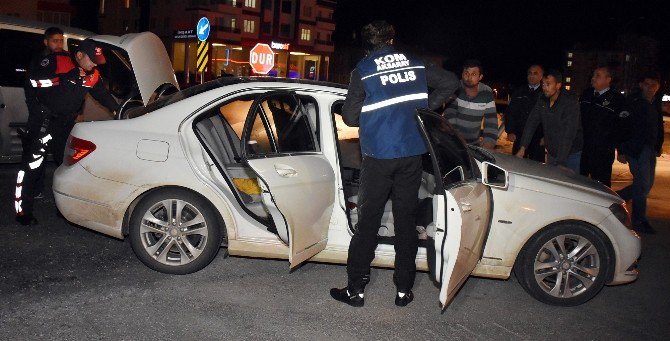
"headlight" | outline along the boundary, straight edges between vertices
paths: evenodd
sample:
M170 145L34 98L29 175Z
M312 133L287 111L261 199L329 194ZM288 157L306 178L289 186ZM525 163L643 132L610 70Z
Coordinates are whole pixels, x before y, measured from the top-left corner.
M619 203L615 203L610 206L609 209L616 218L625 226L630 229L631 229L632 224L631 222L631 218L626 206L625 202L620 204Z

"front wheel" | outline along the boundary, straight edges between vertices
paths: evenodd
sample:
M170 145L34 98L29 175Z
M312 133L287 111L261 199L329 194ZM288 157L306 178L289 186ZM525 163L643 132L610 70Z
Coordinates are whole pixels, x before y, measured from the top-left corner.
M607 244L606 236L597 229L573 223L567 223L550 227L538 233L530 239L520 254L515 267L515 274L521 285L529 294L543 303L562 306L574 306L582 304L594 297L603 287L610 272L610 268L614 261Z
M173 189L167 189L151 193L141 200L135 209L130 222L129 237L133 251L144 264L157 271L172 274L186 274L198 271L208 265L216 255L222 242L222 231L213 210L207 201L201 197L188 191Z

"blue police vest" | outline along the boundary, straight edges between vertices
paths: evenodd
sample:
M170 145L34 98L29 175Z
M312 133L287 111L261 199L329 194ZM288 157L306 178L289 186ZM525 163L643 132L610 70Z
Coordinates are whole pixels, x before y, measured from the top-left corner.
M394 51L391 46L374 52L360 61L356 67L360 74L366 94L359 121L361 150L363 155L381 159L390 159L420 155L427 151L425 143L421 136L415 120L416 109L428 107L427 85L424 64L419 60L407 57L403 54Z

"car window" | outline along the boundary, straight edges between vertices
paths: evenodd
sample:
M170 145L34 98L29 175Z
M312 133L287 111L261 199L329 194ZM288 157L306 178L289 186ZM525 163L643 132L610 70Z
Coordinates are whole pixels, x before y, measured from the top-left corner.
M255 155L275 153L314 152L318 151L318 145L316 141L316 136L305 108L300 100L294 94L275 94L263 97L252 109L253 123L248 133L250 137L246 146L248 154Z
M33 58L44 49L43 38L42 34L3 29L0 29L0 48L2 52L0 55L0 86L7 87L23 87L26 80L26 72L32 58Z
M421 117L435 154L444 187L448 188L460 182L474 179L479 177L479 169L475 166L467 145L445 119L435 114L431 115L426 114L422 114Z

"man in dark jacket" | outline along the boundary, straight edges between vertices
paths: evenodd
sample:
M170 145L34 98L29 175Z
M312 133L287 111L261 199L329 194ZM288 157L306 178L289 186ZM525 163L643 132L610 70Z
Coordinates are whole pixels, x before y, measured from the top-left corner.
M580 174L598 181L609 187L611 186L612 165L615 157L615 148L620 135L619 128L625 99L619 92L612 88L612 72L608 66L602 66L595 69L591 81L592 87L585 90L580 99L580 111L584 137L584 146L581 158Z
M117 106L116 101L103 86L100 75L96 66L106 62L101 50L92 40L83 40L74 56L65 52L51 53L41 61L38 68L29 70L29 82L34 91L26 99L30 112L28 126L30 152L23 162L17 177L15 197L16 220L23 225L33 225L38 223L32 213L36 185L49 147L53 145L54 158L62 158L67 138L74 124L75 117L81 110L86 94L90 93L98 101L113 112Z
M415 260L418 247L418 234L416 228L416 210L422 171L422 155L428 151L414 118L417 108L439 108L455 91L459 85L455 75L439 68L424 65L421 60L408 56L393 49L394 27L384 21L375 21L362 28L362 36L368 55L360 61L352 72L348 92L342 111L343 121L350 126L359 126L360 142L363 159L361 169L358 205L359 221L349 247L347 267L348 283L344 288L331 288L330 293L334 299L356 307L364 306L364 289L369 280L371 263L374 258L377 245L377 236L387 200L392 197L395 234L394 244L396 253L394 280L397 290L395 304L403 307L413 300L412 289L415 277ZM428 86L434 89L429 97Z
M522 158L537 127L541 123L543 128L545 145L548 153L548 163L579 173L581 155L583 144L582 130L580 117L579 104L576 98L568 92L562 89L562 75L557 71L548 71L543 79L543 89L544 97L538 100L530 114L524 130L520 149L516 156Z
M523 135L523 131L530 112L542 94L542 89L541 85L544 74L544 70L541 65L534 64L529 67L527 71L527 76L528 84L521 87L512 94L509 104L504 116L505 128L508 140L514 142L512 153L516 154L520 148ZM544 146L541 142L543 135L542 127L538 127L535 132L526 150L525 157L540 162L545 162L545 151Z
M627 130L625 139L621 144L619 149L618 160L623 163L628 163L633 177L632 184L616 192L625 200L632 200L632 218L633 228L639 232L646 233L656 233L646 217L646 205L647 197L653 184L654 172L656 164L656 155L655 146L658 132L657 121L658 114L652 104L653 96L658 88L659 78L651 73L643 77L639 84L641 91L633 93L628 99L626 109L629 114L626 119Z

